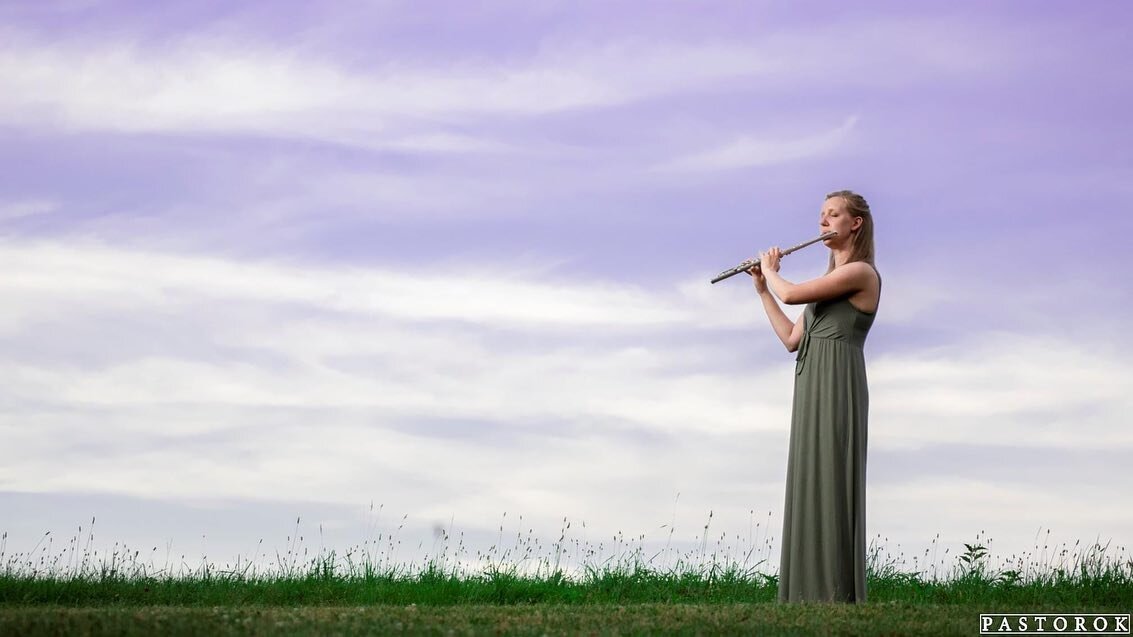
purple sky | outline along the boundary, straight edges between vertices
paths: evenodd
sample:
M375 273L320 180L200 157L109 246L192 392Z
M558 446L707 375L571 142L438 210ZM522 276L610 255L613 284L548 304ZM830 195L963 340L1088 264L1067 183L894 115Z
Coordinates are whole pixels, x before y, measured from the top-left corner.
M815 236L823 194L846 187L862 192L872 204L884 294L866 350L871 392L868 528L904 547L924 547L935 535L954 548L985 530L1003 555L1030 549L1040 525L1067 539L1133 541L1133 519L1116 503L1133 488L1128 319L1133 306L1124 245L1133 223L1121 207L1133 193L1129 23L1133 10L1126 2L632 3L410 3L390 2L162 3L75 0L0 5L0 256L6 272L0 326L0 523L17 549L101 515L104 539L150 544L228 536L221 553L288 533L295 514L357 540L355 518L374 500L424 534L439 521L488 535L508 510L555 538L562 517L586 521L595 536L621 531L663 541L674 514L683 540L693 541L710 509L720 531L747 530L752 511L772 514L771 534L779 536L794 355L782 351L745 276L710 287L711 276L771 245L788 246ZM784 277L799 282L823 273L828 254L813 246L784 260Z

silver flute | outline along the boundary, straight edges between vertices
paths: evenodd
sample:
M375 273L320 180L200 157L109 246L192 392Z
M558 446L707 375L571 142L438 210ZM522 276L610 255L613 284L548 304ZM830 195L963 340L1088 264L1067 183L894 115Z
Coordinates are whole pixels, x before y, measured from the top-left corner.
M751 269L760 267L760 262L758 258L748 260L741 263L733 268L724 271L718 274L715 278L711 280L712 284ZM823 240L837 236L837 231L829 231L815 238L791 247L781 251L781 256L785 256L800 249Z

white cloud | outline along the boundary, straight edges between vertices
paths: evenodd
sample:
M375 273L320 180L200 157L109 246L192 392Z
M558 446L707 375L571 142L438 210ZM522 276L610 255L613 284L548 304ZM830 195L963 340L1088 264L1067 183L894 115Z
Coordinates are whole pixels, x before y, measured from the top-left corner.
M692 171L707 171L779 164L817 157L823 157L838 151L847 141L857 121L857 116L849 116L836 128L816 134L793 139L762 139L745 134L727 143L659 164L654 170L665 172Z
M783 352L767 329L757 350L769 363L737 377L733 372L735 348L704 339L715 331L762 326L757 308L738 291L718 290L721 305L697 308L706 298L688 283L678 292L651 294L626 286L572 284L550 288L528 280L480 275L443 277L375 271L315 269L133 253L75 245L3 249L13 275L4 282L9 303L3 332L20 339L34 325L78 340L97 328L104 335L99 343L72 343L74 357L86 352L103 362L93 368L28 361L8 363L4 379L8 392L24 401L114 409L193 405L228 408L365 409L380 423L423 418L494 422L535 429L547 421L602 422L660 432L737 433L781 429L788 415L792 356ZM874 446L901 449L954 441L1092 448L1132 443L1127 433L1111 425L1130 406L1121 391L1131 372L1122 359L1102 356L1069 342L1036 336L987 334L973 337L962 350L887 352L871 358ZM170 425L165 432L192 434L226 429L229 420ZM155 344L144 351L130 344L131 337ZM1042 425L1035 422L1036 412L1048 415ZM128 326L114 331L116 316ZM681 342L698 333L701 342Z
M1133 432L1119 425L1123 414L1133 412L1133 399L1127 390L1133 380L1133 366L1116 351L1097 351L1091 346L1056 337L1002 332L976 333L955 346L906 354L889 353L875 358L870 369L871 387L880 387L870 406L880 428L875 430L887 446L916 447L945 442L1093 449L1133 448Z
M60 206L56 202L45 199L20 199L16 200L0 201L0 222L4 221L45 214L55 211Z
M443 321L522 330L574 330L595 328L616 331L747 328L762 314L748 285L709 285L703 273L677 282L672 290L658 294L630 284L606 281L545 283L558 264L543 258L537 262L478 264L464 262L439 263L435 270L411 273L391 268L330 267L301 264L235 261L206 256L123 250L95 242L77 240L62 242L0 242L0 252L15 275L0 283L10 297L0 329L11 330L60 311L62 303L116 311L186 311L196 307L237 302L277 306L287 304L341 313L354 319L369 316L398 321ZM943 297L928 292L913 273L892 275L892 301L886 301L886 315L899 322L911 321ZM802 308L787 308L796 317ZM898 293L919 290L916 296Z
M628 285L604 282L587 285L538 283L538 269L515 274L500 266L480 267L464 263L455 275L446 269L413 274L395 270L349 268L333 269L285 264L245 264L208 257L185 257L153 253L120 251L95 244L44 244L34 246L0 245L13 268L21 268L21 276L4 281L4 286L27 292L28 308L49 294L67 295L70 300L115 306L130 304L185 308L201 299L215 301L234 299L264 303L301 303L327 310L385 316L402 320L453 320L513 327L605 325L611 327L669 326L690 320L689 310ZM51 296L52 301L59 302L64 296Z
M449 122L492 116L537 115L626 104L645 99L735 85L738 79L763 92L778 92L815 83L878 87L916 80L935 73L987 72L1012 63L1007 47L991 50L991 39L956 49L956 34L933 22L933 28L900 20L880 20L858 29L851 25L822 25L728 42L693 43L625 38L608 41L549 39L531 58L473 63L459 58L429 66L409 66L393 57L364 71L343 65L330 56L294 45L284 47L256 38L200 34L173 39L160 47L144 46L132 40L47 41L10 29L0 50L0 122L66 130L247 132L324 139L354 144L447 151L493 151L517 146L441 130L427 119ZM820 137L784 147L742 137L702 158L702 162L766 161L779 152L810 152L804 147L829 143ZM894 52L899 51L904 65L891 65Z
M145 50L134 44L103 43L90 48L69 44L48 44L10 33L9 43L0 53L0 117L20 123L42 122L69 129L227 131L270 132L291 136L311 136L365 144L377 140L422 148L460 149L492 147L493 143L456 138L432 131L406 137L405 120L437 115L536 114L586 107L610 105L759 67L752 56L726 55L687 47L647 52L663 67L674 67L679 59L708 57L703 66L682 62L675 77L659 70L650 76L631 72L625 60L611 67L612 59L592 56L580 62L553 52L531 61L478 67L407 68L390 64L370 74L347 70L297 50L204 38L185 38L162 50ZM706 63L727 58L728 65ZM403 126L390 132L391 121Z

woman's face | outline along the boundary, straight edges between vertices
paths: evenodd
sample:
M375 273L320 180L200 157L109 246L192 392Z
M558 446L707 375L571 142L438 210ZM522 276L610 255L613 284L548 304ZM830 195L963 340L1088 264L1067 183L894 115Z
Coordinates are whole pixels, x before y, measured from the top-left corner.
M839 236L823 241L824 245L831 246L842 244L848 244L852 239L852 231L861 225L861 218L853 217L846 209L846 201L841 197L833 197L824 201L820 214L820 234L835 230Z

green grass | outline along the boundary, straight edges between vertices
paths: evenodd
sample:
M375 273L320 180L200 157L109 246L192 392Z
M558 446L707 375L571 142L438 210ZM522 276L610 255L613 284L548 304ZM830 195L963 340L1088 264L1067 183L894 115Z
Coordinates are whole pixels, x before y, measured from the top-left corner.
M347 606L381 604L431 606L478 604L509 605L538 604L570 605L664 603L675 604L755 603L776 601L777 581L774 577L747 577L739 573L665 573L645 570L595 572L576 581L559 575L543 576L522 575L505 570L474 576L460 576L431 569L409 575L383 574L358 577L336 574L321 566L306 574L289 577L195 576L180 578L134 578L118 576L59 578L8 575L0 578L0 606L52 605L57 606L243 606ZM868 576L869 601L880 603L944 604L1061 605L1068 608L1096 607L1117 609L1133 600L1133 581L1115 572L1068 574L1026 583L999 581L976 575L954 580L924 581L912 575Z
M281 631L294 634L475 633L587 632L628 634L757 632L763 634L973 634L979 612L1128 612L1133 604L1133 561L1101 544L1048 547L991 565L988 546L977 537L943 574L934 550L910 561L883 553L871 542L867 567L869 604L777 604L777 576L763 571L772 544L723 536L710 548L707 523L697 548L682 554L665 550L646 557L641 536L635 543L615 535L610 545L568 541L566 522L558 543L544 549L534 538L517 534L511 547L500 539L488 552L465 557L462 542L450 552L447 534L428 558L417 564L395 563L396 533L339 553L321 550L309 557L298 534L288 537L288 546L272 560L254 559L221 566L205 562L191 569L184 559L156 561L156 548L144 559L139 551L116 545L108 555L91 549L90 528L84 545L81 531L62 552L52 553L50 540L26 553L7 555L0 540L0 634L264 634Z

